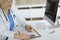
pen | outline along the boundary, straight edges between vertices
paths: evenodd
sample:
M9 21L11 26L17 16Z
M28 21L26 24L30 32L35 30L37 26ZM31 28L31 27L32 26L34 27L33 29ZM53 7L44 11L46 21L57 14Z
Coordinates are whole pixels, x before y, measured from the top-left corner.
M19 31L17 32L20 34L21 34Z

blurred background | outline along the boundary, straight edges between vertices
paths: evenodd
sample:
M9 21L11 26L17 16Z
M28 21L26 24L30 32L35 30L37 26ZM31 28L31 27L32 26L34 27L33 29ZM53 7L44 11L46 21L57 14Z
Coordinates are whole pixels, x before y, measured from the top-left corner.
M21 16L24 17L27 21L34 20L32 21L37 20L42 20L44 16L46 5L47 0L13 0L14 7L15 6L16 6L19 12L19 15L23 15ZM60 0L59 1L58 13L57 15L60 19L60 10L59 12L60 8Z

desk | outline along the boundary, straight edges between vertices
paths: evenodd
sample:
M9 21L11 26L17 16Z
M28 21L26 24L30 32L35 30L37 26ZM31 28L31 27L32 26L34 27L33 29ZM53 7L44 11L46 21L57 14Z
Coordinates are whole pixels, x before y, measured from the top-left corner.
M37 29L36 24L35 26L36 22L42 22L42 20L40 21L30 21L29 23L29 21L27 22L33 26L33 28L34 28L40 33L42 37L33 39L30 40L60 40L60 27L58 28L54 28L56 29L55 33L51 34L48 33L49 30L43 29ZM43 21L46 23L48 22Z

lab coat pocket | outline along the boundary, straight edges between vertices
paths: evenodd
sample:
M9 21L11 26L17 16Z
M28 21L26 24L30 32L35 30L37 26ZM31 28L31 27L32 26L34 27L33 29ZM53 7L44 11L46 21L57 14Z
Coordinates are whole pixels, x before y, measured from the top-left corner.
M5 40L7 37L0 34L0 40Z

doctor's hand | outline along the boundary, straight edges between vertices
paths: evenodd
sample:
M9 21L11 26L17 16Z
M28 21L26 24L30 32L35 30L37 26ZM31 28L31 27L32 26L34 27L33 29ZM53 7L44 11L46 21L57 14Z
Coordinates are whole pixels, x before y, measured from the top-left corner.
M26 25L25 27L28 32L32 32L33 30L33 29L31 25Z
M19 39L26 40L30 39L30 35L23 34L19 34L15 33L14 36L14 38Z

